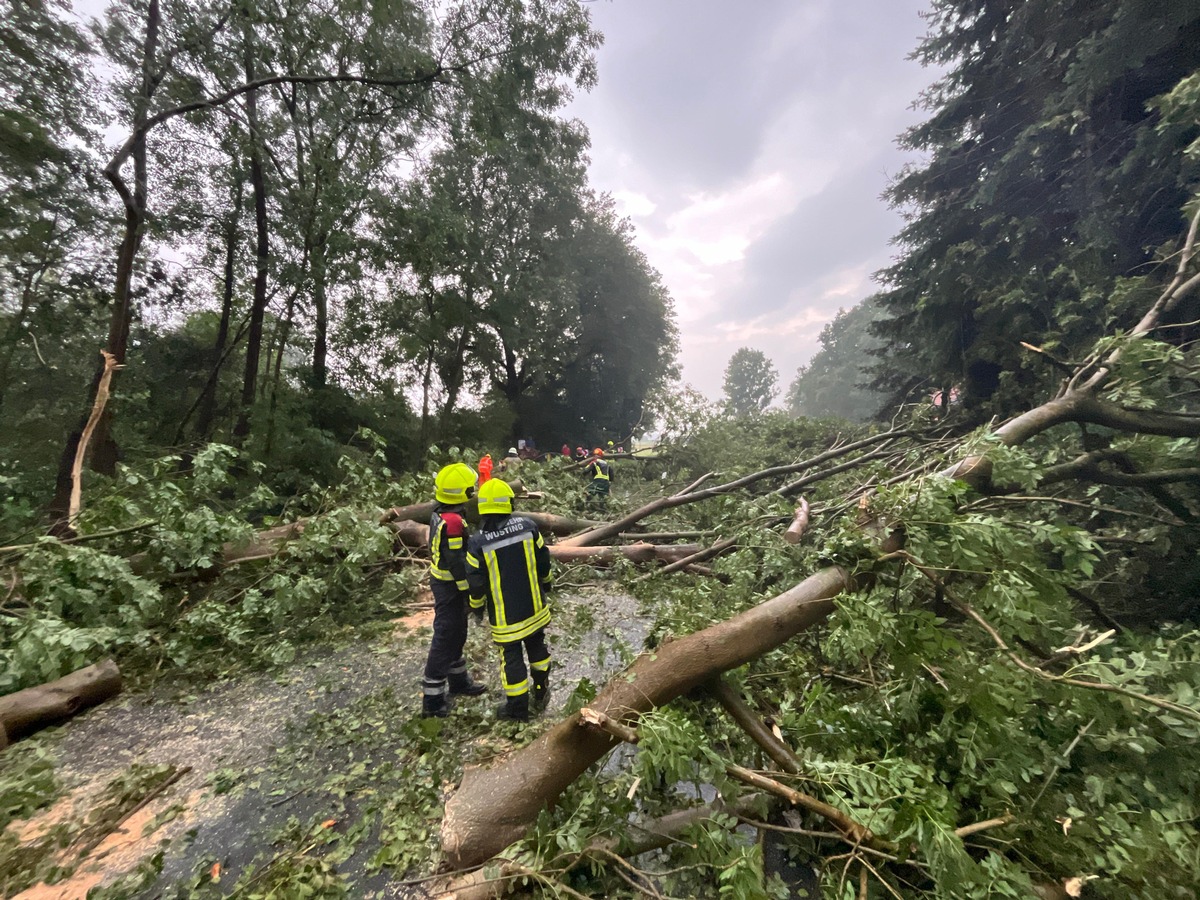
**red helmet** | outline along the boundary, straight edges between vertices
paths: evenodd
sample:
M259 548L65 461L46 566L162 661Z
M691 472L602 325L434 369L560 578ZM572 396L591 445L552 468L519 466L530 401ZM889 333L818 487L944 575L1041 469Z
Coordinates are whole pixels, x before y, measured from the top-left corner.
M595 448L593 452L593 456L601 457L605 454L602 448Z

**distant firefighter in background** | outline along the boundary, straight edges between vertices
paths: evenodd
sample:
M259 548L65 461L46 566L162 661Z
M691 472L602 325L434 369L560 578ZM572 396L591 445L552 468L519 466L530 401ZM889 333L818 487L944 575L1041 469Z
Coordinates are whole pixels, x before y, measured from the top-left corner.
M604 459L604 450L600 448L595 448L591 459L583 470L589 480L587 491L589 505L603 510L607 509L610 490L613 475L611 463Z
M516 448L510 447L505 457L500 461L499 468L499 472L506 477L511 478L518 475L522 461Z

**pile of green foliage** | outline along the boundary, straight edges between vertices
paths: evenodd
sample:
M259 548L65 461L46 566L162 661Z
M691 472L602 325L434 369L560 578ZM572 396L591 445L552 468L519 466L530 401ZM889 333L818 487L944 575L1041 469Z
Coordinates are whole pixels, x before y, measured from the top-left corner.
M296 496L282 498L260 483L263 467L224 445L212 444L193 456L185 472L178 457L165 457L122 470L111 484L93 483L73 541L42 537L0 549L12 590L0 617L0 693L45 682L111 654L130 673L171 672L204 678L236 664L281 664L294 658L297 644L405 609L418 571L392 566L393 534L378 522L382 508L425 499L430 475L426 472L397 477L386 467L380 440L364 431L359 449L350 448L339 458L340 479L329 486L313 484ZM248 545L260 529L305 518L307 527L269 558L223 567L223 547Z
M1034 496L1037 474L1067 449L1048 437L1022 449L1003 448L983 435L965 435L938 458L986 452L1014 499L985 497L946 477L919 476L869 494L872 516L905 529L906 557L878 562L873 537L855 522L856 487L918 468L931 454L919 448L833 476L813 489L819 515L801 547L787 546L763 524L790 518L792 503L780 497L730 495L672 511L672 525L711 528L739 537L739 550L712 563L719 579L675 574L655 578L634 588L655 614L655 640L695 632L779 593L825 565L842 563L873 587L841 599L829 625L751 663L733 676L753 706L775 724L804 763L801 779L776 776L837 806L896 845L889 855L854 850L817 818L780 838L795 861L819 868L822 896L857 897L861 871L871 896L1028 897L1035 888L1086 886L1087 897L1188 897L1200 877L1196 838L1200 721L1200 642L1184 595L1151 597L1141 574L1171 554L1152 504L1128 489L1093 485L1080 501ZM724 773L727 762L759 768L757 747L710 701L693 698L650 713L637 725L642 738L631 764L583 777L525 843L527 864L560 874L569 852L638 818L671 812L713 789L730 798L746 791ZM765 875L761 847L720 817L652 861L633 860L656 890L670 896L787 896L779 880ZM800 420L786 442L783 421L769 417L739 431L738 463L722 470L723 479L808 455L837 435ZM571 887L593 896L628 893L629 886L611 864L561 875ZM1186 441L1132 438L1143 458L1168 466ZM724 448L731 423L720 419L699 432L677 458L709 440ZM969 606L1016 655L1031 666L1059 658L1036 673L1021 668L966 611ZM1006 822L964 838L955 829L995 818ZM1077 656L1059 649L1084 645L1109 628L1118 630ZM1095 592L1101 597L1100 618L1076 598ZM681 482L704 473L688 463L671 476ZM1141 598L1136 605L1114 602L1120 593Z

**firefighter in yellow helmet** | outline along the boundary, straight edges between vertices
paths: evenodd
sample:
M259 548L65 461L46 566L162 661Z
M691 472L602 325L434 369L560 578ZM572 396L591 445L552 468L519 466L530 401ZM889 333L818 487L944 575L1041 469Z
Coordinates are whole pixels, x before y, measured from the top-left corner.
M604 459L604 449L597 447L583 470L589 481L587 489L588 505L597 507L602 510L606 510L613 476L612 465Z
M443 467L435 477L435 507L429 524L429 545L431 556L430 585L434 600L433 634L424 672L422 716L448 716L452 704L451 695L479 696L487 689L471 679L463 654L468 624L468 589L466 565L466 543L468 536L465 518L466 505L474 493L477 475L474 470L461 462Z
M512 514L513 489L503 481L496 478L480 487L478 508L482 516L478 530L469 538L466 562L472 612L481 618L486 607L494 641L500 646L503 656L501 673L507 701L498 708L499 719L528 720L531 706L530 673L532 669L532 706L535 713L544 710L549 692L550 657L544 631L551 618L546 596L552 585L549 553L536 525L531 520Z

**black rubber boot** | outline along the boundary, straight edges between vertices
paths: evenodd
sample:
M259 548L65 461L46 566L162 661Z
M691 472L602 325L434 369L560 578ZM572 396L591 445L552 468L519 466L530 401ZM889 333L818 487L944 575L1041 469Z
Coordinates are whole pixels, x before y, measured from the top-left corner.
M533 688L533 695L531 705L533 712L539 714L543 712L547 705L550 693L550 671L543 672L535 670L532 672Z
M487 690L486 686L473 680L468 672L455 673L451 672L448 677L449 691L450 695L477 696L484 694Z
M421 716L425 718L434 717L439 717L444 718L449 716L453 705L451 700L448 694L443 693L435 695L425 694L423 697L423 702Z
M529 693L513 697L508 697L505 703L499 706L497 710L497 718L502 720L523 721L528 721L530 717L529 708Z

